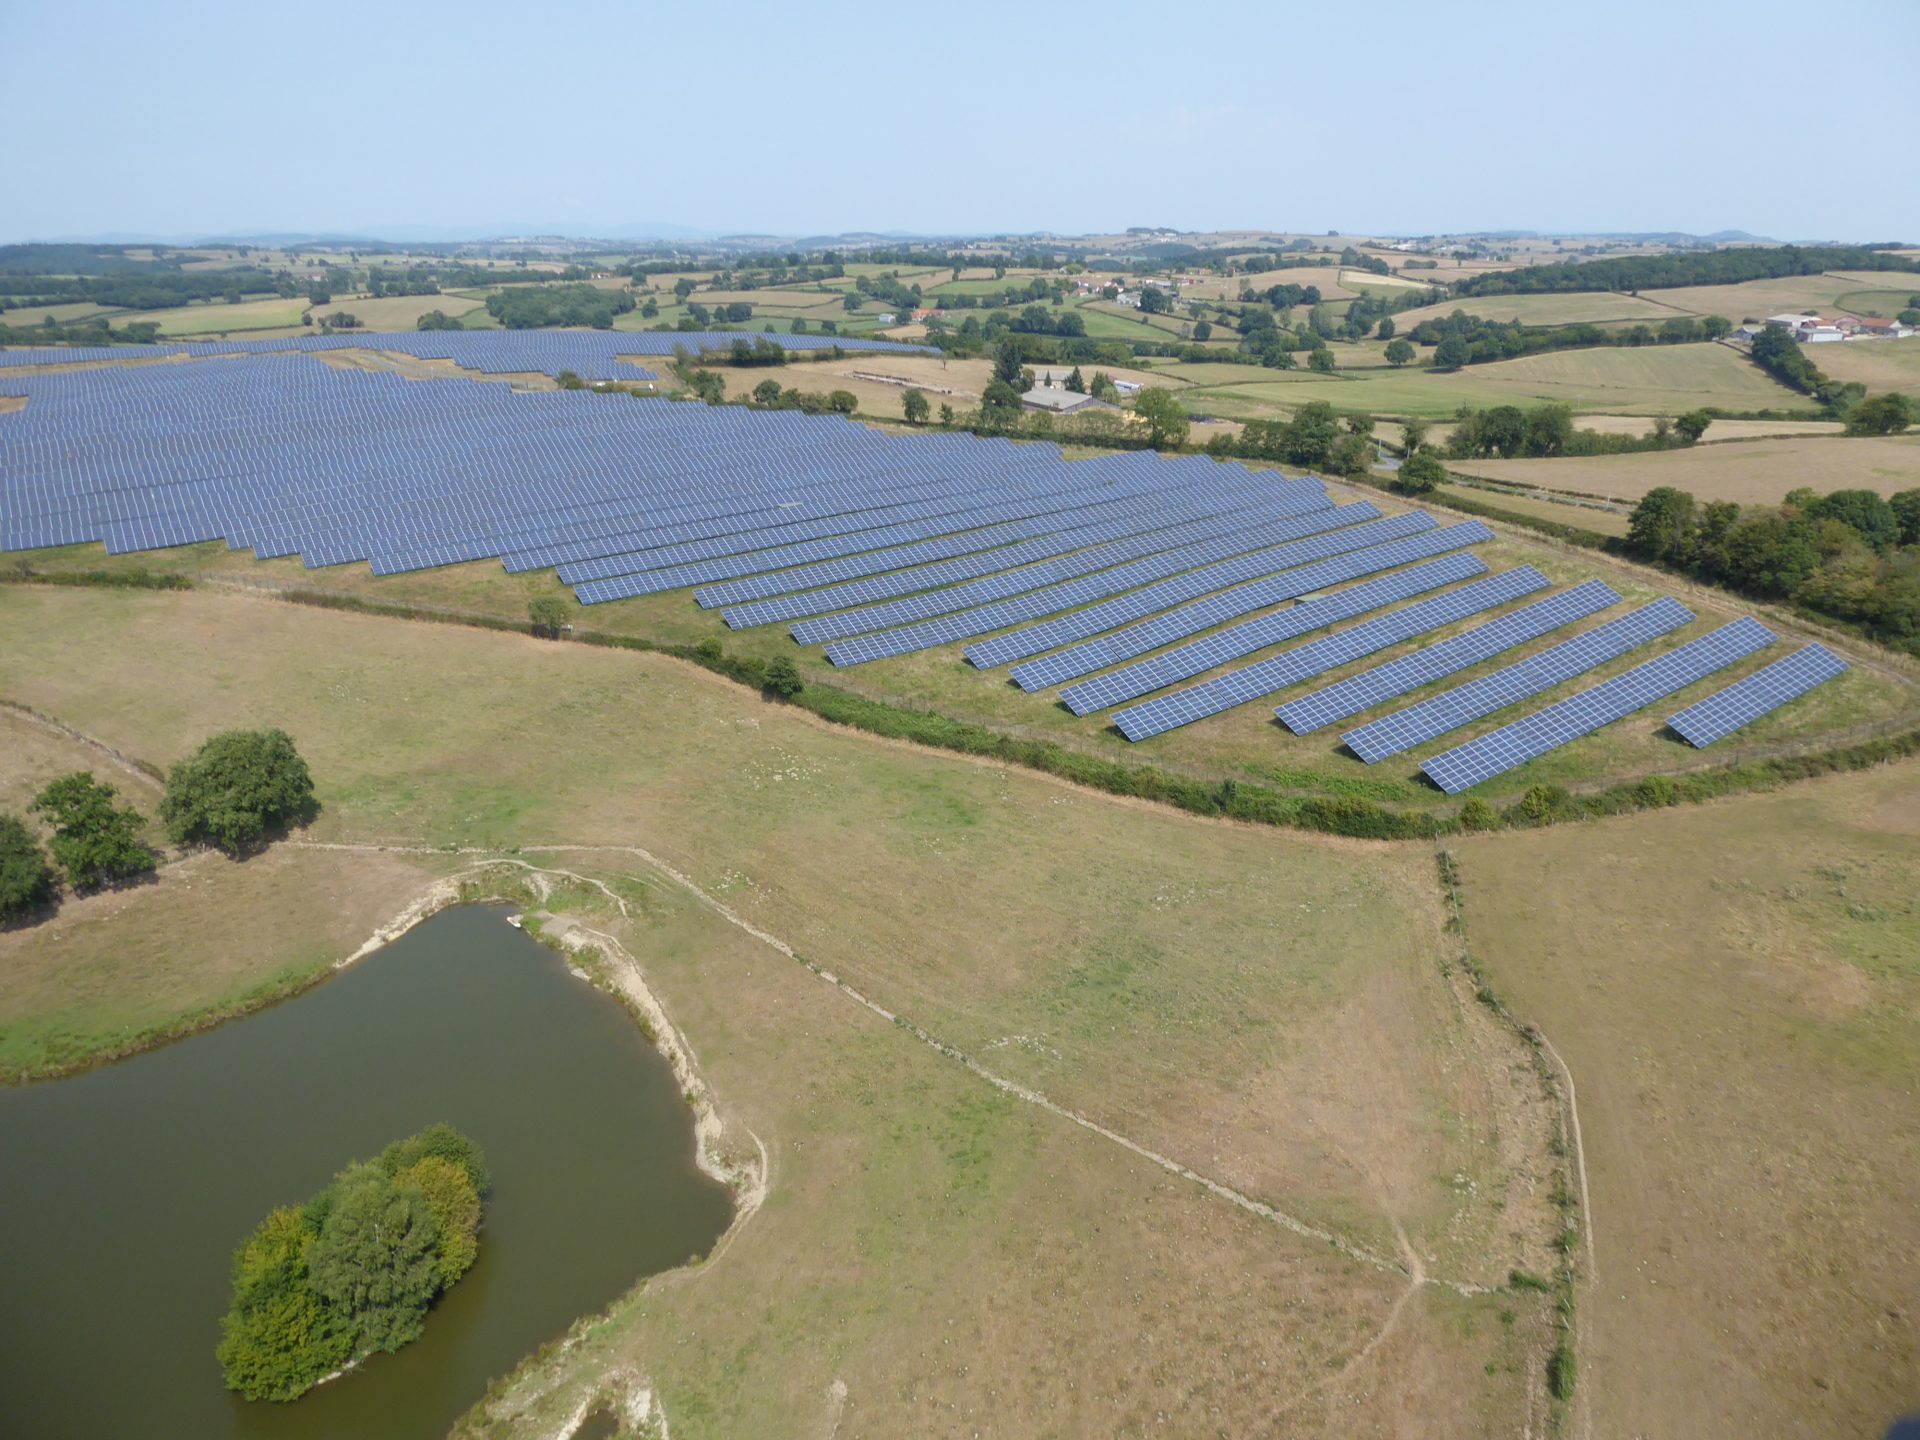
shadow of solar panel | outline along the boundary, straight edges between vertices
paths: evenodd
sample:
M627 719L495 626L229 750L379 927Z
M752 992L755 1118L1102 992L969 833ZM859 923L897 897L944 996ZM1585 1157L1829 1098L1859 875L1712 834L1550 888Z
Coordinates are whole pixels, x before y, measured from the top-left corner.
M1294 734L1304 735L1482 661L1618 603L1621 597L1609 586L1596 579L1428 647L1300 697L1277 708L1276 715Z
M1813 643L1669 717L1668 725L1696 748L1704 748L1841 675L1851 667L1819 643Z
M1745 617L1540 711L1427 760L1420 768L1449 795L1458 793L1616 721L1773 643L1775 637L1755 620Z
M1338 583L1479 543L1490 534L1479 522L1439 529L1424 512L1413 512L1297 543L1181 577L1119 599L1113 608L1096 607L1082 623L1108 625L1121 613L1143 614L1148 618L1014 667L1009 674L1028 693L1116 665L1229 621ZM1199 594L1194 602L1167 610L1171 595ZM1248 574L1258 577L1222 590L1224 576Z
M1485 575L1487 567L1475 555L1457 553L1236 624L1126 667L1094 677L1062 691L1061 698L1075 714L1083 715L1151 693L1263 648L1455 582Z
M1486 675L1346 733L1340 738L1365 762L1371 765L1540 693L1693 621L1694 615L1674 599L1663 599Z
M1136 742L1236 707L1428 631L1544 589L1550 583L1536 568L1522 567L1388 613L1242 669L1218 676L1189 689L1153 698L1115 713L1114 723L1126 738Z

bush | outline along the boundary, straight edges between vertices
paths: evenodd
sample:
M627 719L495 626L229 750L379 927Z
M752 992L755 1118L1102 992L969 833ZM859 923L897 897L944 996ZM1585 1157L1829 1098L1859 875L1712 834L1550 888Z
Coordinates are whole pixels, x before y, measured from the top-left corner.
M1394 488L1405 494L1418 495L1430 493L1447 480L1448 474L1443 465L1430 451L1420 450L1404 462L1394 476L1392 483Z
M190 758L171 767L159 813L175 843L210 843L237 855L256 846L272 830L308 821L318 812L310 771L284 730L232 731L211 738Z
M1549 1387L1555 1398L1564 1401L1569 1400L1574 1392L1576 1373L1575 1356L1569 1345L1563 1339L1557 1346L1550 1357L1547 1369Z
M1464 831L1488 831L1500 828L1500 817L1485 800L1479 797L1470 797L1459 812L1458 821Z
M116 789L86 772L76 772L53 781L38 794L30 808L55 829L49 847L72 887L89 888L153 871L156 859L139 838L145 821L132 806L115 806Z
M539 638L558 639L571 628L569 617L570 611L564 598L551 596L543 596L532 599L529 604L530 633Z
M0 814L0 923L8 923L32 914L52 901L54 894L55 876L38 841L21 818L14 815Z

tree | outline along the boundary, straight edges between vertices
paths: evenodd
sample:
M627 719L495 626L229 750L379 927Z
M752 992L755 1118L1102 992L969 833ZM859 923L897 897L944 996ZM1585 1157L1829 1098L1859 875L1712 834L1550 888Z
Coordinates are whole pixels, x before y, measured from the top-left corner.
M989 428L1005 428L1017 422L1022 409L1021 393L1005 380L994 378L983 390L981 409L981 420Z
M232 730L209 739L194 755L170 768L159 813L175 843L210 843L235 854L254 848L271 829L309 821L318 810L311 774L285 731L274 729L264 731Z
M769 692L786 699L799 695L805 687L804 681L792 659L785 656L777 656L766 664L763 677L763 688Z
M1898 542L1901 546L1920 545L1920 489L1909 489L1889 496L1889 504L1895 515L1899 527Z
M273 1211L235 1253L232 1271L232 1299L216 1352L228 1387L250 1400L291 1400L354 1358L353 1329L331 1311L309 1283L308 1251L315 1237L298 1210L284 1207Z
M1848 413L1844 433L1853 436L1883 436L1901 433L1915 422L1915 403L1903 393L1888 393L1865 400Z
M779 381L769 378L756 385L752 393L755 400L761 405L772 406L779 402L782 388Z
M1380 319L1376 333L1378 339L1390 342L1395 336L1397 328L1394 320L1390 316Z
M1448 479L1446 469L1431 451L1419 450L1404 462L1393 477L1394 488L1409 495L1423 495L1431 492Z
M1332 446L1326 462L1326 468L1335 474L1352 475L1363 474L1370 470L1375 456L1375 447L1369 438L1361 434L1349 433L1339 437Z
M1158 387L1149 387L1142 390L1134 402L1135 413L1147 423L1149 442L1155 449L1178 449L1186 440L1190 430L1190 423L1181 405L1171 391Z
M55 829L49 848L73 887L83 889L153 871L156 859L139 838L145 821L132 806L115 806L116 789L86 772L77 772L55 779L36 796L30 808Z
M675 296L680 303L684 304L695 290L695 283L691 278L683 277L675 283L673 288Z
M1311 350L1308 357L1309 368L1318 373L1332 373L1336 367L1334 357L1331 350L1324 346Z
M530 633L539 638L558 639L570 628L569 609L564 599L554 596L539 596L529 602Z
M916 388L908 388L903 397L903 410L905 418L911 424L922 424L927 420L930 412L930 404L924 392Z
M1282 458L1295 465L1306 467L1320 467L1326 464L1339 435L1338 420L1331 406L1324 401L1314 401L1300 407L1285 427Z
M1111 377L1104 371L1096 371L1089 386L1089 392L1093 397L1110 403L1117 402L1119 397L1118 390Z
M1354 435L1369 436L1374 433L1376 423L1373 416L1361 413L1345 415L1343 422L1349 433Z
M1065 388L1068 392L1085 395L1087 388L1081 369L1076 365L1065 380Z
M837 389L829 393L827 400L827 408L835 414L850 415L858 410L858 397L851 392Z
M1699 441L1711 424L1712 416L1704 410L1697 409L1681 413L1674 421L1674 428L1686 444L1691 445Z
M0 923L10 923L36 912L53 900L55 876L38 841L22 819L15 815L0 813Z
M1389 364L1395 367L1404 366L1415 358L1416 350L1406 339L1396 339L1390 341L1385 348L1384 355Z
M1213 332L1213 326L1211 322L1205 319L1195 320L1192 333L1193 339L1198 342L1205 342L1211 339Z
M450 317L438 309L433 309L420 316L416 322L416 328L420 331L437 331L458 330L463 328L457 320Z
M482 1209L479 1193L466 1170L455 1162L430 1154L400 1170L392 1177L396 1188L417 1190L432 1214L439 1232L435 1269L440 1289L452 1285L471 1267L478 1251L478 1231Z
M1405 453L1410 456L1419 449L1424 442L1430 430L1428 422L1418 418L1410 418L1402 422L1402 442Z
M1437 369L1455 369L1466 365L1472 357L1470 343L1461 335L1453 334L1441 340L1435 351L1434 364Z
M1691 553L1696 519L1696 506L1692 494L1675 488L1663 486L1650 490L1636 506L1630 516L1627 537L1629 547L1636 553L1649 558L1677 564L1684 563Z
M997 347L994 356L993 379L1004 383L1011 387L1024 388L1020 386L1024 364L1021 350L1017 342L1011 339L1003 339Z
M1806 507L1806 513L1813 519L1837 521L1850 527L1878 552L1885 552L1896 543L1901 527L1899 518L1889 502L1876 492L1864 489L1846 489L1833 492L1816 500Z
M361 1164L344 1171L335 1181L319 1232L306 1254L313 1291L353 1329L360 1352L394 1351L422 1333L426 1307L439 1288L439 1225L420 1190L399 1185L376 1164Z

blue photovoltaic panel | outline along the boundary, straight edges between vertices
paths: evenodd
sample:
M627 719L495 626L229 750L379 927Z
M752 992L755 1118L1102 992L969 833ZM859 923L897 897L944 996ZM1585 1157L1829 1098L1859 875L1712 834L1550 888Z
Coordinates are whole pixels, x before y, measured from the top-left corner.
M1075 714L1083 715L1137 698L1263 648L1452 583L1484 575L1487 567L1472 554L1458 553L1227 627L1119 670L1099 675L1061 691L1061 698Z
M1203 598L1177 609L1163 610L1169 590L1152 586L1137 597L1120 596L1120 603L1145 617L1123 628L1013 667L1009 675L1029 693L1113 666L1286 600L1310 594L1325 587L1470 546L1491 536L1478 521L1437 530L1423 513L1412 512L1323 538L1316 555L1293 546L1270 554L1257 572L1263 577L1223 590L1202 576L1218 577L1218 569L1175 578L1182 588L1198 589ZM1096 606L1090 621L1106 629L1121 612Z
M1693 621L1694 615L1677 601L1667 597L1501 669L1344 734L1341 739L1364 761L1371 765L1549 689Z
M1453 795L1601 728L1772 644L1775 637L1755 620L1747 616L1545 709L1422 762L1422 770L1446 792Z
M1766 666L1751 675L1671 716L1668 725L1695 747L1703 748L1848 671L1847 663L1817 642Z
M1331 512L1339 521L1287 533L1249 538L1253 543L1220 555L1194 553L1188 562L1163 569L1159 576L1139 571L1125 576L1126 584L1077 596L1070 603L1088 607L970 645L963 653L978 668L988 668L1091 636L1241 582L1265 578L1312 561L1360 550L1436 528L1435 522L1421 511L1382 519L1374 506L1363 501ZM1016 667L1011 675L1029 691L1054 681L1033 678L1043 672L1063 679L1084 671L1053 670L1039 661L1032 667Z
M1113 721L1127 739L1136 742L1244 704L1412 637L1546 588L1549 582L1536 568L1522 567L1385 614L1239 670L1228 672L1189 689L1156 697L1116 712Z
M1304 735L1470 666L1618 603L1621 597L1607 584L1594 580L1436 644L1305 695L1278 707L1275 715L1297 735Z
M1304 534L1345 524L1341 512L1328 507L1288 521L1258 521L1246 512L1233 512L1195 523L1220 538L1200 539L1202 531L1188 527L1188 544L1175 539L1159 546L1153 533L1137 534L1153 522L1127 521L1056 532L1041 539L937 564L927 565L735 606L722 613L731 629L766 623L826 614L933 589L951 588L956 609L975 602L973 589L962 582L990 577L1001 571L1064 555L1081 546L1092 546L1108 540L1123 540L1134 554L1149 557L1135 564L1179 564L1181 556L1197 551L1208 552L1240 544L1242 537ZM990 589L979 593L980 600L997 599L1010 592ZM696 591L696 599L705 605L712 590ZM1262 538L1250 538L1247 547L1265 543Z

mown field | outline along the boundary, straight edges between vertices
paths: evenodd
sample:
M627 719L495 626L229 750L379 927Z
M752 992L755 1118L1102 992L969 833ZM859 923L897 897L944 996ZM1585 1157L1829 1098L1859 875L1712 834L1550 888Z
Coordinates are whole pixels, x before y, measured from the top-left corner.
M1545 1296L1458 1292L1551 1264L1549 1115L1522 1051L1445 977L1451 951L1429 856L1210 823L832 729L667 659L211 594L141 594L7 587L0 618L24 642L0 652L0 691L158 766L223 726L284 724L312 763L324 809L303 842L477 847L604 877L632 906L626 919L580 894L556 901L619 930L708 1071L723 1111L767 1146L771 1198L716 1261L653 1283L554 1365L559 1392L515 1391L477 1432L544 1435L587 1386L646 1377L685 1436L825 1430L839 1382L841 1434L1143 1432L1181 1414L1230 1433L1340 1434L1439 1422L1455 1433L1515 1432L1544 1410ZM0 1011L8 1026L106 1024L107 995L74 998L65 977L97 972L112 990L236 992L313 961L253 935L262 913L321 952L358 942L305 921L304 903L349 916L475 856L407 857L364 885L347 866L358 854L282 845L241 866L195 861L118 898L110 928L82 914L0 938ZM704 893L919 1028L890 1024L806 968L703 909L639 857L567 846L644 846ZM1171 1172L1159 1155L1340 1239L1346 1254ZM999 1089L923 1034L1027 1091ZM1022 1095L1035 1093L1105 1129L1094 1132ZM198 943L173 943L187 914Z
M1912 879L1920 865L1920 765L1902 766L1703 808L1460 843L1467 935L1492 981L1523 1019L1540 1027L1576 1077L1591 1196L1589 1281L1580 1290L1583 1434L1634 1435L1881 1436L1895 1417L1920 1408L1920 1214L1911 1203L1920 1178L1920 914Z
M1911 336L1901 340L1844 343L1816 346L1815 361L1823 372L1838 380L1865 384L1872 391L1899 390L1920 400L1920 336Z
M1883 495L1920 487L1920 436L1882 437L1818 436L1739 441L1625 455L1534 460L1475 460L1459 462L1458 468L1478 475L1634 503L1654 487L1671 486L1687 490L1703 501L1729 500L1750 504L1777 504L1792 490L1806 486L1823 493L1842 488L1872 489Z

